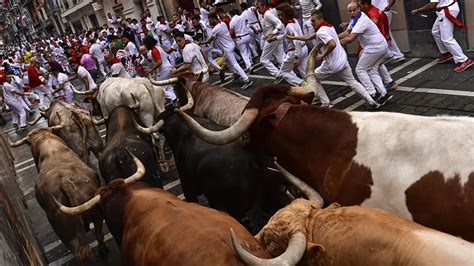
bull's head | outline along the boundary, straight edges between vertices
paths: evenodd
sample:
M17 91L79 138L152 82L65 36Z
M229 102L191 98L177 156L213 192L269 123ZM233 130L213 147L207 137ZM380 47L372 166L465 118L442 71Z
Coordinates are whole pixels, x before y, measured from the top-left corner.
M89 210L101 202L101 196L102 195L98 194L88 201L78 206L72 207L67 207L65 206L53 197L53 199L60 211L69 215L78 215L83 213ZM132 153L127 149L126 150L132 158L135 164L137 170L134 174L124 179L122 183L127 184L132 183L139 180L144 176L145 172L145 168L141 161Z
M307 63L306 85L302 87L290 87L282 86L276 87L268 86L260 88L254 93L242 115L236 123L227 129L220 131L213 131L206 129L184 112L178 110L178 113L184 121L198 137L209 143L213 144L222 145L230 143L238 139L243 133L247 131L257 118L260 110L264 104L265 100L275 94L285 94L301 98L305 98L310 94L317 94L318 83L316 79L314 71L315 67L315 58L318 51L314 48L309 55Z
M308 245L306 238L306 230L304 226L304 219L297 218L295 223L299 223L298 226L288 226L283 222L273 222L277 219L279 214L286 211L285 208L276 213L270 220L268 224L255 236L260 242L268 246L272 245L267 243L262 235L266 228L272 226L272 223L276 223L278 227L285 226L285 232L289 233L285 239L289 239L288 245L285 251L284 247L272 247L276 250L270 250L271 253L283 253L277 257L272 259L263 259L256 257L244 249L237 238L232 229L231 230L231 238L234 248L241 259L243 261L248 265L296 265L301 259L307 250L307 246L311 247L315 245ZM315 190L292 174L275 162L277 168L290 183L298 188L310 201L308 204L317 209L322 208L324 203L322 198ZM296 211L297 214L303 216L308 216L308 213ZM280 227L274 230L280 230Z

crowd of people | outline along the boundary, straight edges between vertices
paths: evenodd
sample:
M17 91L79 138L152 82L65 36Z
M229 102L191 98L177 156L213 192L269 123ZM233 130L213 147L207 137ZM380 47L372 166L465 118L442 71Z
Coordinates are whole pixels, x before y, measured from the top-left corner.
M74 101L71 80L78 79L86 90L98 90L97 78L109 76L131 78L139 76L162 80L187 71L197 72L206 69L219 75L222 82L225 78L224 67L233 72L234 80L242 82L242 89L248 89L253 83L249 76L258 60L274 78L274 83L285 81L294 86L303 85L306 74L306 64L309 52L313 47L318 50L315 60L322 63L315 71L317 80L321 81L334 74L338 75L358 94L366 101L368 109L377 109L393 97L389 92L398 86L391 77L385 65L388 61L397 62L405 60L390 30L391 8L396 0L367 0L351 1L346 8L352 20L339 26L346 29L338 34L336 28L324 19L321 0L277 1L256 1L252 7L242 2L238 8L227 12L205 0L200 0L200 8L185 10L179 7L169 22L162 16L152 18L148 9L143 13L140 20L108 14L108 24L75 34L41 40L16 47L10 47L2 57L3 73L0 77L3 88L3 101L12 112L14 127L19 130L26 128L26 116L36 101L40 110L46 109L53 98L60 98L67 102ZM472 61L465 56L453 36L453 26L464 27L456 18L459 11L458 2L450 0L441 0L412 11L413 15L429 10L435 10L439 16L433 28L433 34L441 54L437 62L442 63L452 59L457 63L456 72L463 71L472 65ZM343 45L359 41L358 61L355 71L359 81L354 76ZM324 107L333 107L332 103L319 81L317 101ZM166 99L176 101L173 86L164 86ZM209 75L205 74L202 81L208 81Z

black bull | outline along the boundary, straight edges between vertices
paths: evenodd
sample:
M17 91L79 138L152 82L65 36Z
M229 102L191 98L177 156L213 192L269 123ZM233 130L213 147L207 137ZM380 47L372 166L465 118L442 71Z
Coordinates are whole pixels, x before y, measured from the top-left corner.
M232 216L242 222L251 231L257 232L274 212L287 204L288 200L281 185L284 181L282 175L266 168L272 165L272 159L244 149L239 141L224 145L214 145L204 142L195 135L177 115L172 115L167 117L161 130L165 135L167 143L172 150L177 168L181 181L184 194L187 200L191 202L198 202L197 196L203 194L207 197L210 207L228 212ZM203 126L217 130L224 128L206 119L196 118Z

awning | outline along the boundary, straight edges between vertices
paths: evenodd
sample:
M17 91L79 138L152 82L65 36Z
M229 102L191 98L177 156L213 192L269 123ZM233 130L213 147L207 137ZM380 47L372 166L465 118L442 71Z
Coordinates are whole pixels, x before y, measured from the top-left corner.
M64 18L69 15L79 10L88 5L93 1L91 0L83 0L82 2L76 5L61 13L61 17Z

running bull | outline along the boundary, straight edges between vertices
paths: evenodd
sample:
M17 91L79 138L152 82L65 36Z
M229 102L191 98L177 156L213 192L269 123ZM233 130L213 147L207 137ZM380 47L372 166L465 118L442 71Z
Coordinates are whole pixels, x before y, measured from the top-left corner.
M87 240L86 231L89 227L89 223L93 223L95 227L95 235L98 242L100 253L104 255L107 251L102 230L103 217L98 207L92 208L78 216L72 216L62 213L54 202L53 197L63 204L72 205L78 205L85 202L95 195L96 191L99 187L98 178L95 171L89 167L70 149L66 145L64 141L51 131L63 129L64 124L47 128L40 128L32 130L26 137L13 143L10 140L10 146L16 147L26 143L31 144L31 149L36 165L38 173L35 189L35 195L39 204L44 211L55 233L72 253L76 260L82 265L91 265L92 253Z
M208 131L182 112L178 112L201 138L214 144L224 144L235 140L245 132L249 130L250 146L269 155L278 157L282 165L318 191L327 203L337 202L345 206L354 205L381 208L424 225L462 238L474 242L474 212L472 208L474 202L474 118L464 117L425 117L393 113L348 112L300 104L301 98L313 94L318 85L313 72L309 71L307 77L308 87L294 87L282 85L272 85L261 87L254 93L240 119L231 127L221 132ZM308 70L315 69L311 54L308 61Z
M71 149L79 156L80 156L85 163L89 163L89 155L91 151L98 159L104 149L104 145L98 129L94 124L88 112L80 107L76 104L69 104L58 100L51 102L49 109L42 113L32 122L28 122L29 125L34 125L42 118L48 119L48 126L58 126L63 122L65 126L61 129L55 130L55 132L67 145Z
M422 226L411 221L397 216L383 210L356 206L342 207L338 204L334 203L323 209L321 199L311 200L297 199L288 206L280 210L271 218L269 222L256 236L257 240L265 246L273 256L279 256L287 247L289 239L299 237L303 239L299 252L304 252L304 256L298 265L430 265L474 265L474 244L453 236ZM232 235L234 245L239 255L249 265L265 265L266 260L249 254L236 237ZM303 191L312 191L310 187L303 183ZM297 179L291 175L290 179Z
M141 182L133 183L143 175L144 167L134 155L130 153L135 163L137 171L130 177L125 179L117 179L100 189L98 194L85 204L75 207L66 207L59 203L60 210L71 215L77 215L100 203L106 209L112 208L114 212L114 218L120 226L120 231L123 236L121 246L121 257L123 265L244 265L237 255L232 246L228 233L231 227L239 238L247 242L246 246L254 256L266 258L272 258L266 249L241 225L227 214L195 204L185 202L170 193L157 188L152 188ZM293 256L284 255L273 259L276 265L294 265L302 255L300 251L299 256ZM290 244L287 254L294 254L293 248Z
M271 165L271 159L245 149L237 141L223 146L209 144L199 139L176 114L165 118L165 124L161 129L173 153L185 197L188 202L198 202L198 196L203 193L208 199L210 207L228 212L231 216L241 221L250 230L255 233L262 227L273 213L288 203L283 187L283 178L277 173L266 168ZM217 129L224 128L206 119L198 119L203 125Z

